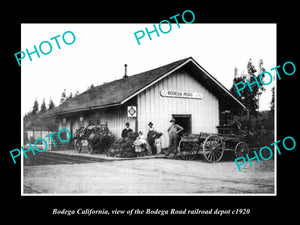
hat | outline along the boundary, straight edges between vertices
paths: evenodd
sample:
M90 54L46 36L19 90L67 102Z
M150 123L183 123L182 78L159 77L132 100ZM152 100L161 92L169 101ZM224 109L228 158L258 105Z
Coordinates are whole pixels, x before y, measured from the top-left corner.
M169 121L172 122L172 121L176 122L174 118L173 118Z
M153 123L151 122L149 122L148 125L153 125Z

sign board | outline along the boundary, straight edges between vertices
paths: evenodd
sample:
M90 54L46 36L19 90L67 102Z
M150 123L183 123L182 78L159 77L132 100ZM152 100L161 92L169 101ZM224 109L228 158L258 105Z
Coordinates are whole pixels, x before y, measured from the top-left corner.
M161 90L160 92L161 96L166 97L170 97L185 98L198 99L202 99L203 97L201 93L192 92L184 91L165 90Z
M136 106L128 106L127 109L128 117L136 117Z

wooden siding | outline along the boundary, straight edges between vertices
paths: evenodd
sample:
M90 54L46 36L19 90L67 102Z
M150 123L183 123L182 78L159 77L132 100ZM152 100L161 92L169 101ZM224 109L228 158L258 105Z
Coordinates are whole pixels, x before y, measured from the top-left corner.
M130 126L135 132L136 128L136 118L127 118L127 105L136 105L132 102L125 105L117 107L112 107L104 109L92 110L85 113L84 114L80 113L70 116L66 117L66 124L64 125L62 124L63 118L59 119L59 129L66 128L71 131L71 122L72 124L72 135L74 135L76 130L80 127L80 117L83 116L83 126L87 126L91 120L95 124L107 124L109 129L112 133L117 139L121 138L121 132L125 127L125 123L128 122L130 123ZM87 145L87 141L83 145Z
M109 128L113 134L117 139L121 137L121 131L124 129L126 121L130 123L130 127L135 131L142 131L146 137L148 125L147 124L152 121L156 130L164 134L161 139L163 149L169 146L169 140L167 130L170 125L170 120L173 114L182 115L182 114L191 115L191 132L196 134L203 132L217 133L216 125L217 127L219 124L219 102L217 97L210 92L191 75L183 69L179 69L169 76L150 87L122 106L118 106L101 109L90 110L83 112L74 113L73 115L66 116L66 124L62 125L63 116L59 120L59 130L63 127L71 130L71 123L72 127L73 135L80 126L79 118L83 115L84 121L84 126L87 126L90 120L99 121L96 123L104 124L107 122ZM167 90L171 90L202 93L203 99L176 98L170 97L162 97L159 92L164 89ZM137 105L137 122L135 118L127 118L127 105Z
M191 129L192 133L206 132L210 132L214 133L218 131L215 127L219 125L219 103L217 98L212 94L202 85L197 81L193 77L183 70L178 70L173 74L165 78L138 95L137 99L138 119L138 130L142 131L146 136L147 130L147 125L151 120L154 124L154 128L158 131L163 133L162 140L162 148L168 147L169 143L167 132L167 128L169 127L172 114L191 114L192 125ZM197 92L203 95L203 99L174 98L172 97L163 97L159 94L162 89L192 92Z

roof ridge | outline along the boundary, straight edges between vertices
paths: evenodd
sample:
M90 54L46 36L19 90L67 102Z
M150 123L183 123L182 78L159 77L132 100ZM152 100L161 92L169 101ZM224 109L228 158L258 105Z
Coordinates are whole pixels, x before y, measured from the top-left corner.
M148 70L141 72L131 75L130 75L125 78L124 77L108 82L95 86L94 88L107 84L117 81L129 78L135 76L148 72L152 71L165 67L174 63L174 64L179 62L180 61L185 61L189 59L193 59L192 58L191 56L186 58L178 60L177 60L167 64L165 64L161 66L159 66L153 69Z
M185 63L193 57L187 57L155 68L150 70L145 71L129 76L125 78L124 77L108 82L98 85L83 92L64 102L45 114L47 116L53 114L57 114L71 112L75 110L83 110L87 109L103 107L107 105L118 105L134 93L148 85L160 77L163 76L181 65Z
M187 57L189 58L180 59L182 60L177 60L167 64L161 65L163 66L156 67L156 68L141 72L130 76L129 77L138 75L143 73L148 72L159 69L163 67L165 67L169 65L177 63L181 61L183 62L193 57Z
M153 69L148 70L138 73L131 75L130 75L125 78L124 77L107 82L105 82L96 86L92 88L88 89L81 93L76 96L75 95L72 99L76 97L81 95L81 94L89 92L96 89L97 88L103 87L104 85L108 85L113 83L114 82L120 81L123 80L136 76L152 71L165 67L174 63L174 64L179 62L181 61L183 62L189 59L193 59L192 58L191 56L180 60L177 60L167 64L162 65L162 66L157 67Z

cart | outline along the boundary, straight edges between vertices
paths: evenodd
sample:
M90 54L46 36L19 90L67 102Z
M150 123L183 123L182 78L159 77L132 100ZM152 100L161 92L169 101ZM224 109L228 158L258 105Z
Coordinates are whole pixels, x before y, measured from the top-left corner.
M185 159L195 159L197 156L202 154L207 161L212 163L221 161L225 151L230 151L234 153L237 158L239 157L246 156L246 154L249 154L249 147L247 143L246 144L249 134L240 130L236 133L236 128L232 129L228 126L224 126L222 127L218 127L219 133L217 134L201 132L200 134L183 134L180 140L178 145L178 149L180 154L180 158Z
M114 142L114 138L109 130L107 126L107 124L99 125L93 125L91 124L86 127L81 127L76 131L75 136L75 149L79 154L82 150L82 146L84 141L87 141L88 151L91 155L92 154L97 150L101 150L101 152L103 152L107 150L113 143Z

